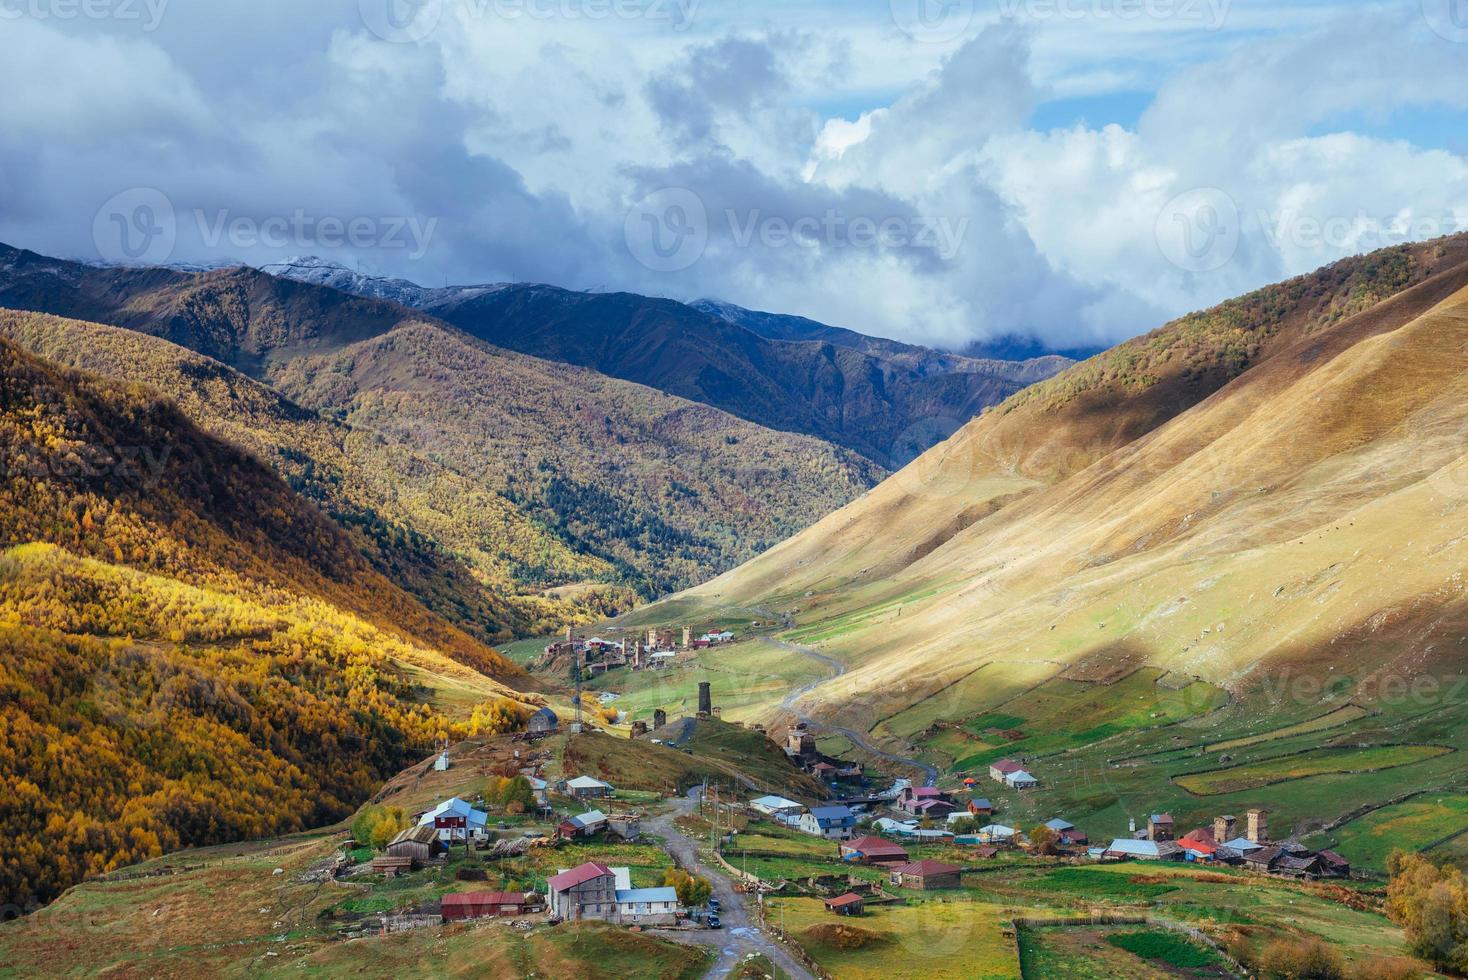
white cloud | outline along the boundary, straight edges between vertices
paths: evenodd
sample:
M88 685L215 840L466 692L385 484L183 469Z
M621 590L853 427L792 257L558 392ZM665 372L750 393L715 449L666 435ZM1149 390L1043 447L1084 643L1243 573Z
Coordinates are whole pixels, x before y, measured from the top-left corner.
M1468 212L1468 166L1461 154L1353 129L1367 118L1390 130L1394 112L1457 112L1468 107L1468 91L1445 81L1461 76L1468 48L1435 36L1411 5L1368 6L1233 0L1216 32L1177 20L1040 16L1024 3L1017 23L984 12L965 36L937 45L905 38L884 11L812 0L752 0L735 9L703 0L692 23L499 15L482 0L446 0L438 29L422 44L386 44L363 26L356 0L260 3L172 6L156 33L114 23L0 22L0 85L23 96L0 103L0 239L59 254L87 256L97 205L131 186L158 186L183 214L407 216L438 224L422 261L396 249L211 246L183 220L176 258L269 260L307 249L424 281L522 279L725 299L899 337L958 346L973 338L1027 330L1060 344L1107 342L1153 327L1162 319L1368 247L1451 227ZM627 210L648 192L672 186L694 191L709 222L703 258L671 275L638 264L624 239ZM1169 201L1200 188L1217 188L1213 216L1235 217L1225 263L1173 264L1158 227ZM1140 92L1154 95L1137 124L1031 130L1034 110L1053 99Z

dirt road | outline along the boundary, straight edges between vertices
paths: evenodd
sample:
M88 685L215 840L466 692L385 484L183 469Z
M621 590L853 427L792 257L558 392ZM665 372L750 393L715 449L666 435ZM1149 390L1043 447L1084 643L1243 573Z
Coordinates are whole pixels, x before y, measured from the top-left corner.
M675 800L673 812L649 820L643 824L645 831L665 839L667 851L680 866L709 880L721 905L720 917L724 928L720 930L673 931L656 929L654 934L677 942L703 946L716 951L717 961L706 976L713 980L731 975L749 953L761 953L794 980L814 980L809 971L762 930L748 904L758 899L736 892L732 882L719 866L703 864L699 860L697 844L678 829L674 821L676 817L689 815L696 808L698 790L693 790L689 796Z
M894 763L919 770L924 773L924 786L935 786L939 777L939 770L931 764L915 759L900 756L879 748L871 743L865 733L827 723L809 716L796 707L797 702L823 685L845 673L847 669L843 663L816 650L786 641L767 637L765 641L815 660L832 669L833 673L830 678L805 685L790 692L781 703L782 708L791 712L799 721L804 722L812 731L834 733L844 736L865 752Z

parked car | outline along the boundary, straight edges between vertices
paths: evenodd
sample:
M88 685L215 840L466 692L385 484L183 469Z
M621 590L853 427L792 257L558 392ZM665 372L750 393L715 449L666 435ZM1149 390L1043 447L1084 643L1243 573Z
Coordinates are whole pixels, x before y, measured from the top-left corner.
M721 924L719 916L716 914L710 914L707 920L707 927L711 929L721 929Z
M719 900L711 898L707 901L707 906L710 911L717 914L720 911L721 907Z

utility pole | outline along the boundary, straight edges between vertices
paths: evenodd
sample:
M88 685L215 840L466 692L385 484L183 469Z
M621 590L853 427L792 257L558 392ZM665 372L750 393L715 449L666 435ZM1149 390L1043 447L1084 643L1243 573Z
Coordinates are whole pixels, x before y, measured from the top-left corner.
M582 729L582 675L580 653L577 649L573 638L572 644L573 660L573 679L575 688L574 721L573 732L579 734Z

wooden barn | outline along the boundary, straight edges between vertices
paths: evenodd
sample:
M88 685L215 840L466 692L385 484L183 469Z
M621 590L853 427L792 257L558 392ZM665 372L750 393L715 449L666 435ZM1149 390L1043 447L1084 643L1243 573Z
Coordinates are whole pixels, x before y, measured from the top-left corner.
M533 910L539 910L544 904L540 897L531 893L485 891L445 895L441 903L441 915L444 923L502 916L516 916Z
M421 824L400 832L387 846L387 855L396 858L410 858L417 864L423 864L432 860L442 852L443 845L439 838L439 831L431 824Z

